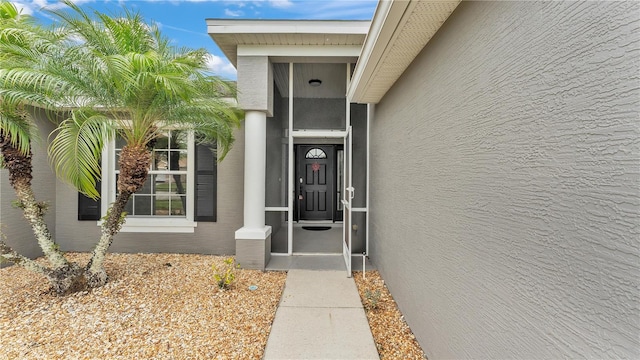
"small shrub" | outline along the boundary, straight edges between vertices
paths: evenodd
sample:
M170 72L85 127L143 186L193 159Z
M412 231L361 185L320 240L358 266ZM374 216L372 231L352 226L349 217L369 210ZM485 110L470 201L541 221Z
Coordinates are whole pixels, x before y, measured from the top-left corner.
M233 257L229 257L224 260L222 267L218 267L214 264L212 267L214 274L214 278L217 284L220 289L228 289L235 283L236 279L236 271L240 268L240 264L235 264L235 261Z
M381 298L381 290L379 289L372 291L368 288L365 292L365 302L364 307L368 310L373 310L377 309Z

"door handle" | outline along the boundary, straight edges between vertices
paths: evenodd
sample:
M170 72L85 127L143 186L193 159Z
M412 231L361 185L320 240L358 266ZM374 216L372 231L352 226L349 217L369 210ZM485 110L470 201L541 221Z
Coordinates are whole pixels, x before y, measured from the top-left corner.
M299 191L298 200L302 200L304 199L303 194L303 179L301 176L299 179Z

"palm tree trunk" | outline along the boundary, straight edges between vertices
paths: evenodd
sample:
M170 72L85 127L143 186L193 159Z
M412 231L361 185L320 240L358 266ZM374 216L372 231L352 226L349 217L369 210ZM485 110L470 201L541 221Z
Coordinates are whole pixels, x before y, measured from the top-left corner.
M125 214L124 209L131 195L130 193L118 193L115 203L112 203L108 211L106 220L101 223L101 236L99 241L93 251L92 256L86 267L87 275L87 282L89 287L94 288L106 284L108 277L103 265L107 252L113 241L114 237L118 232L125 221Z
M55 269L51 269L18 253L1 240L0 242L0 263L7 261L22 267L37 274L44 275L48 280L54 293L58 295L64 295L75 292L81 291L87 289L87 284L84 269L75 263L69 263L61 267Z
M46 204L36 202L31 186L26 185L23 178L15 183L14 188L23 211L23 215L30 224L40 247L54 269L61 268L69 264L67 260L59 249L59 245L55 243L44 219L44 214L46 210Z
M120 172L117 185L118 191L115 202L110 205L107 215L107 219L101 224L101 238L93 251L92 256L86 268L87 272L88 287L98 287L106 284L108 277L103 265L107 252L113 241L114 236L118 233L125 221L126 214L124 210L127 203L132 194L136 192L142 188L148 176L149 166L151 162L151 155L150 151L143 147L136 147L124 146L121 151L119 160Z
M48 268L19 254L3 242L0 242L0 255L4 259L12 262L36 273L42 274L46 276L56 294L61 295L86 289L84 270L75 263L71 263L66 259L53 238L44 219L44 215L46 211L46 205L36 201L31 185L32 175L32 155L30 150L26 155L22 153L12 145L8 139L0 134L0 151L4 160L4 166L9 172L9 181L16 193L20 207L23 211L23 215L30 225L41 249L53 268Z
M8 138L0 134L0 151L4 160L4 166L9 172L9 179L10 185L14 188L19 202L18 206L22 208L24 216L31 226L40 247L47 258L55 269L61 268L70 265L55 242L44 219L44 215L46 211L46 205L43 203L38 203L35 199L31 185L32 175L32 158L31 151L27 154L23 154L11 144Z
M5 262L10 262L23 267L35 273L47 276L50 271L49 269L33 260L23 256L18 253L1 240L0 242L0 263Z

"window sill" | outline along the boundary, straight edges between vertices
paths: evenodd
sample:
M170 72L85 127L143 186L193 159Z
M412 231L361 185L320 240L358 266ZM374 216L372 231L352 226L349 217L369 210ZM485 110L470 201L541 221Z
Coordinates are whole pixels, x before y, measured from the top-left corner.
M184 219L160 218L128 218L120 231L126 233L194 233L197 226L197 222ZM99 227L102 222L98 222Z

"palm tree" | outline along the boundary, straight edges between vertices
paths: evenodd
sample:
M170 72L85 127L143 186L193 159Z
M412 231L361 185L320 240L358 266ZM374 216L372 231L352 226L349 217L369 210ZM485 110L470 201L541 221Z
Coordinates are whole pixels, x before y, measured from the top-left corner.
M208 54L204 49L175 48L167 38L163 37L156 26L147 24L139 14L126 11L119 17L111 17L96 11L91 16L72 3L67 2L72 12L52 11L74 43L70 44L52 72L67 83L68 88L74 90L66 102L74 104L73 116L62 122L55 132L50 148L50 155L59 175L89 196L96 197L95 183L100 173L99 159L105 140L118 136L126 142L120 153L116 200L111 204L101 226L101 236L85 269L89 287L100 286L108 280L102 263L115 235L125 220L124 209L132 194L140 190L146 181L151 162L150 145L168 129L186 129L195 132L202 141L215 142L222 159L233 143L233 131L239 124L239 112L225 101L222 95L233 90L227 83L205 74Z
M73 283L93 287L101 286L108 280L103 263L111 243L125 221L125 207L132 194L141 189L146 180L151 161L150 147L158 137L169 129L183 129L194 132L202 142L215 143L221 160L233 144L233 131L239 125L240 113L223 99L223 95L230 94L235 90L227 83L206 74L207 51L200 49L175 48L159 31L156 26L147 24L139 14L126 11L119 17L111 17L96 11L92 16L70 2L66 2L72 11L51 11L61 27L46 34L57 41L42 55L33 59L40 62L32 68L0 70L0 84L9 89L5 93L16 92L15 103L43 100L35 103L46 107L62 104L72 109L51 136L49 154L58 176L89 196L95 198L99 196L94 186L101 175L100 156L105 142L119 135L126 143L119 156L120 174L118 178L116 200L110 205L101 225L101 236L87 265L81 269L81 276L72 275ZM74 264L65 263L62 267L77 269ZM4 255L11 251L6 246L0 250ZM65 41L58 41L63 36Z
M79 275L84 271L76 264L68 262L53 239L44 219L46 204L37 202L31 185L32 177L32 157L31 142L37 135L30 109L33 105L46 108L51 105L50 99L41 93L32 91L33 87L24 84L20 81L4 81L27 70L32 77L41 77L39 84L45 88L50 85L49 78L41 78L42 54L49 52L56 44L56 36L52 33L45 31L34 24L31 18L18 12L14 4L4 1L0 3L0 80L0 125L0 153L2 157L2 167L9 171L9 182L15 191L18 199L17 204L23 211L24 216L31 226L41 249L52 266L46 267L19 254L4 242L0 240L0 261L10 261L47 276L56 292L63 293L78 286Z

